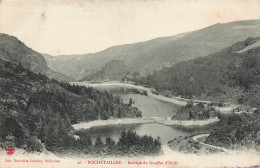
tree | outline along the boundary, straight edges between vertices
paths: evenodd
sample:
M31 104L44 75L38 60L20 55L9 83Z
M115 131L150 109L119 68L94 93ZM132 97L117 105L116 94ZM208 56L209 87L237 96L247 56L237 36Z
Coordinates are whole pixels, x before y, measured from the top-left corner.
M121 146L124 145L126 145L126 130L124 129L121 133L121 135L120 135L118 144Z
M132 98L129 99L129 104L127 105L132 106L133 102Z
M111 137L107 137L105 141L105 146L110 147L108 148L115 146L115 142Z
M100 136L98 136L95 141L95 147L98 148L103 148L104 146L104 144Z
M107 154L110 154L116 152L115 150L116 148L116 143L112 138L108 137L107 137L105 141L105 145Z

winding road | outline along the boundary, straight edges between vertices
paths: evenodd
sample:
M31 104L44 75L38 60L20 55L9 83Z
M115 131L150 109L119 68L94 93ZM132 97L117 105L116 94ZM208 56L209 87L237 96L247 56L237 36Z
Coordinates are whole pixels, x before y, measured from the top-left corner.
M219 149L217 150L222 150L227 153L228 152L233 151L222 147L220 147L211 145L198 141L198 139L206 136L206 137L210 135L208 134L201 134L199 135L193 136L192 139L197 142L201 144L202 145L212 148Z

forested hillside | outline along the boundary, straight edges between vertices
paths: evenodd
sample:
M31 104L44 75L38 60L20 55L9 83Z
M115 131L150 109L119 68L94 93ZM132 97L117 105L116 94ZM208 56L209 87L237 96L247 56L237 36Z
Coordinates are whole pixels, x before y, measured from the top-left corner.
M107 119L110 117L141 117L141 112L136 108L123 103L119 97L114 97L106 92L97 91L93 89L80 86L73 86L67 83L59 82L53 79L52 80L43 75L34 73L24 68L21 64L17 64L0 59L0 130L0 147L4 148L8 145L23 148L29 151L41 151L44 145L48 150L55 151L72 149L77 147L77 143L84 143L76 140L73 136L71 124L98 119Z
M145 83L153 87L160 92L172 95L190 98L194 97L204 99L223 101L238 103L256 107L260 107L260 47L253 48L243 52L237 52L257 42L258 42L260 38L250 38L244 41L239 42L234 45L214 54L212 54L206 57L197 58L193 60L182 62L167 68L155 72L147 77L142 83Z

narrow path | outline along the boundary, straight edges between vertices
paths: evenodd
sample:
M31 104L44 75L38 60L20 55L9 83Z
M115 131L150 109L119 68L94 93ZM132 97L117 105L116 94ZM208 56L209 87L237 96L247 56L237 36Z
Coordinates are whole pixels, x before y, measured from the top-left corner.
M205 136L209 136L209 134L201 134L199 135L193 136L192 139L197 142L201 144L201 145L208 146L208 147L217 149L222 150L225 152L230 152L231 150L221 147L211 145L198 141L198 138L205 137Z

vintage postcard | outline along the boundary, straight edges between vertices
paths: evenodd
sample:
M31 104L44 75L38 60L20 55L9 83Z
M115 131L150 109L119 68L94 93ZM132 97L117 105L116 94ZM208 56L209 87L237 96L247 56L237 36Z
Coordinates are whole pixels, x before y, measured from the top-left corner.
M0 0L0 168L205 168L260 168L260 1L256 0L102 0Z

